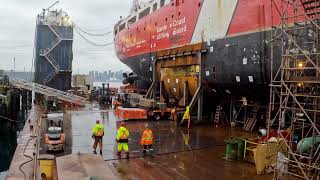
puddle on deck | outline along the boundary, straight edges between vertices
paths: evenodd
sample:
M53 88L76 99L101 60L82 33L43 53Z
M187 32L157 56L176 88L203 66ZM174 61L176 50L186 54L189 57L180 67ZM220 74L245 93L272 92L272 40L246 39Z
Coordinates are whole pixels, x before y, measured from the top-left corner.
M183 128L176 128L175 123L167 120L161 121L126 121L128 129L130 133L129 140L129 146L131 157L142 156L140 140L144 127L145 123L148 123L150 128L153 130L155 138L153 147L155 154L159 154L184 151L189 150L206 148L217 145L223 145L223 141L218 142L215 138L210 138L201 134L202 129L197 129L189 131ZM116 145L117 122L120 123L115 116L113 111L103 111L99 112L95 111L71 111L66 113L65 118L65 122L71 121L70 125L66 128L67 144L66 151L70 153L92 153L93 149L92 150L93 139L91 138L92 128L95 124L95 120L100 120L103 125L104 123L105 130L105 134L103 138L103 156L105 160L116 158ZM71 134L72 138L69 138Z

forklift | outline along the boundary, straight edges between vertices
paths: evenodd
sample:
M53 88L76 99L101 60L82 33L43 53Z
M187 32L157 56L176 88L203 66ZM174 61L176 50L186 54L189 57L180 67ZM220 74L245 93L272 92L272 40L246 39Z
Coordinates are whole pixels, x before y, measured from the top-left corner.
M65 147L65 137L63 125L63 114L61 113L51 113L49 114L48 114L46 119L47 123L47 130L45 134L45 140L46 150L49 151L57 152L60 151L64 151Z

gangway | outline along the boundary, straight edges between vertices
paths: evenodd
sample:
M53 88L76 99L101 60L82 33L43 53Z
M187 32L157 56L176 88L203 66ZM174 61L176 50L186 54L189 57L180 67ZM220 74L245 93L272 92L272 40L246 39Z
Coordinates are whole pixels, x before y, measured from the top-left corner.
M32 82L26 80L20 79L13 79L11 82L12 85L18 88L20 88L24 89L48 96L53 96L61 100L65 101L79 105L84 106L87 104L89 104L85 99L85 98L69 93L59 90L46 86Z

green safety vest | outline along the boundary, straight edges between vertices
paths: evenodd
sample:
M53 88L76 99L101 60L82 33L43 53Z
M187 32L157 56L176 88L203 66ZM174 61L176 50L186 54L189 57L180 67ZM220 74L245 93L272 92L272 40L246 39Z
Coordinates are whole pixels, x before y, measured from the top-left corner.
M96 124L94 128L93 129L93 135L95 136L99 136L100 137L104 135L104 126L100 124Z
M189 111L190 107L188 106L187 105L186 110L183 116L183 120L188 119L189 119Z

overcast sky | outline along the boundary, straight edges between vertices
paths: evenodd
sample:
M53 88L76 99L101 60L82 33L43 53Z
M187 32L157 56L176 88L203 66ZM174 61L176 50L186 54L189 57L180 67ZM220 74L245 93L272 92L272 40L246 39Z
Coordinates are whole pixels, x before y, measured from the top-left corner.
M22 70L30 71L32 62L34 35L36 17L42 10L42 8L47 8L57 0L1 0L0 11L0 69L8 70L13 69L13 58L16 57L16 70ZM119 20L120 16L124 16L128 15L132 0L60 0L60 3L54 8L65 10L74 22L83 29L88 30L93 33L103 33L112 30L114 24ZM89 44L74 32L73 53L74 51L73 68L74 72L86 73L90 70L97 70L102 71L111 69L114 70L128 69L125 65L120 62L115 55L113 45L106 47L97 47ZM98 44L104 44L113 41L113 34L106 37L93 38L87 37Z

